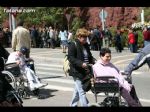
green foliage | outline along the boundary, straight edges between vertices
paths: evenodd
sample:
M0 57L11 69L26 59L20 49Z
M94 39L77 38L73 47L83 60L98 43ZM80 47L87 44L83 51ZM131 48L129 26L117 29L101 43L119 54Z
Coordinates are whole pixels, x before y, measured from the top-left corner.
M3 21L6 20L7 16L8 18L8 13L5 12L3 7L0 7L0 23L1 25Z
M150 7L144 7L144 13L145 21L148 22L150 21Z
M116 28L114 27L110 27L109 29L113 37L115 36Z
M72 31L75 32L76 32L78 28L80 28L83 24L85 22L81 21L82 20L78 17L75 17L72 22Z
M33 18L32 21L33 24L38 25L40 22L41 21L37 18Z
M56 26L56 24L65 23L63 22L64 14L63 15L64 8L58 7L54 8L56 7L31 7L30 8L35 10L35 12L26 13L22 13L18 14L17 19L20 18L24 19L27 23L33 24L35 25L44 24L44 23L49 25ZM28 8L29 8L29 7L25 7Z
M138 46L141 47L143 46L143 35L141 30L136 31L138 32Z

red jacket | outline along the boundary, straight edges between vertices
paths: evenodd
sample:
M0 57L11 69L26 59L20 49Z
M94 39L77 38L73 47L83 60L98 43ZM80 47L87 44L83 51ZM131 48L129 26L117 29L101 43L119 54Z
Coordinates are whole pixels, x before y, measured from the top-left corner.
M134 44L135 42L135 37L133 33L129 33L128 36L128 43L130 44Z

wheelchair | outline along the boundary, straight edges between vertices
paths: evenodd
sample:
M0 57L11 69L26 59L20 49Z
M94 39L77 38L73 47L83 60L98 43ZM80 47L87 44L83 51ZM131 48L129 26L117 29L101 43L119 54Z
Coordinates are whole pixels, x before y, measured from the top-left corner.
M33 90L35 91L30 91L29 86L29 84L27 78L26 79L25 74L23 74L20 70L19 65L18 65L15 63L8 63L10 64L5 64L3 74L6 74L6 78L11 84L21 97L21 98L26 99L30 98L31 94L33 96L37 96L39 93L39 89ZM29 66L35 73L34 62L34 61L28 61L27 64L28 68Z
M119 80L117 79L113 76L101 76L94 78L94 76L92 66L91 64L88 64L89 75L90 75L92 79L91 82L91 92L94 93L95 99L95 103L97 104L91 104L91 108L92 106L105 107L128 107L128 104L127 103L121 96L119 84ZM126 81L127 79L128 83L132 84L132 79L131 75L129 76L128 76L122 72L121 73L125 79ZM98 96L100 96L99 93L104 93L104 98L102 102L98 102Z
M91 91L94 93L95 99L96 104L95 105L91 105L91 106L106 107L128 107L127 103L121 96L120 91L119 82L115 77L111 76L102 76L100 77L96 77L96 79L95 80L91 82L92 86ZM104 100L103 98L102 102L98 102L98 94L100 93L104 93Z

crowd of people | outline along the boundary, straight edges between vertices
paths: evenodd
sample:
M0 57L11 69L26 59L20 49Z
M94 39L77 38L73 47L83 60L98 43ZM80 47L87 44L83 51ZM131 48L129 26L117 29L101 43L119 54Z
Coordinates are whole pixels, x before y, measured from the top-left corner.
M90 28L85 28L88 30L89 34L87 39L87 43L89 44L91 50L95 50L97 51L101 49L101 47L115 47L117 52L122 52L123 48L124 50L125 43L132 53L136 53L137 52L139 47L142 47L149 43L150 39L150 28L148 27L144 27L142 31L143 41L143 46L139 46L139 35L136 29L129 28L129 29L122 31L121 28L117 28L115 32L113 34L107 26L104 31L103 29L102 31L101 27L97 26L96 27ZM36 48L50 48L54 49L56 47L61 47L63 53L66 53L66 49L70 41L74 40L75 34L76 33L70 30L68 31L64 28L63 27L58 29L51 26L41 27L37 27L33 25L33 26L29 28L25 28L29 31L29 38L31 43L31 47ZM5 47L9 47L13 46L12 38L13 38L12 32L8 29L10 28L0 28L0 43ZM124 37L124 32L128 33L127 36L128 37ZM127 43L122 42L125 40Z

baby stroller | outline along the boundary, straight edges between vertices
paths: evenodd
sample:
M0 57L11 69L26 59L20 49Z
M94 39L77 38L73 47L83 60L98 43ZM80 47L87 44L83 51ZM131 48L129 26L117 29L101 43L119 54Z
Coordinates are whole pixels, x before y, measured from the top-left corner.
M7 73L8 75L6 77L7 80L12 84L15 89L19 94L21 97L25 99L30 98L31 95L36 96L39 94L39 89L33 90L35 91L30 91L29 86L28 80L27 79L23 73L22 74L19 67L20 66L15 63L8 63L10 64L5 64L5 67L3 73ZM27 61L27 65L33 70L35 71L34 65L34 61Z

